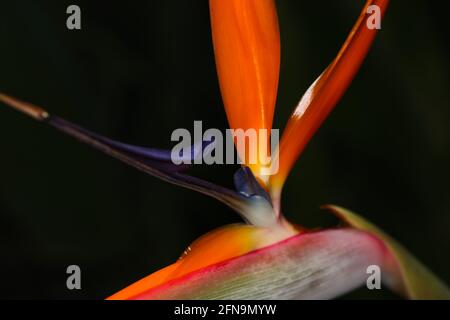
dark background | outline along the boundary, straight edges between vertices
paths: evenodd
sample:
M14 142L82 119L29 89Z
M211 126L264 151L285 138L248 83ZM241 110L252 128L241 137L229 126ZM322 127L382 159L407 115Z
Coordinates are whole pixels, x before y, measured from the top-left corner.
M283 210L292 221L311 227L336 225L336 220L318 208L323 203L336 203L360 213L393 235L446 282L450 284L450 150L449 33L446 29L448 11L443 1L393 1L375 45L350 89L307 148L291 174L284 191ZM0 113L0 298L103 298L148 274L173 262L193 239L219 226L240 220L236 214L213 199L161 182L1 105ZM170 133L177 128L192 128L194 120L203 120L205 126L225 129L227 125L218 87L211 39L207 1L30 1L2 1L0 5L0 90L45 107L51 112L105 135L131 143L170 148ZM282 37L282 64L278 103L274 128L281 128L302 94L336 54L361 10L364 1L292 1L277 1ZM197 171L218 183L230 185L233 167L206 167ZM76 3L82 8L82 31L66 30L66 7ZM66 290L66 266L76 264L82 268L82 291ZM346 298L396 298L388 291L376 292L361 289Z

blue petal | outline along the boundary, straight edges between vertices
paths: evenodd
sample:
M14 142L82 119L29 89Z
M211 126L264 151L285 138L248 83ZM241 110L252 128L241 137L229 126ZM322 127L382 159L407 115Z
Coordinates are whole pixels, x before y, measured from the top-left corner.
M249 167L243 166L234 174L234 184L237 191L242 195L248 198L258 196L264 199L271 203L270 197L264 188L260 184L256 179L254 175Z
M130 145L110 139L90 131L61 118L53 116L43 109L39 107L0 93L0 100L9 106L35 119L49 124L61 131L117 159L146 173L176 185L191 189L215 198L224 203L239 213L244 220L255 225L266 225L274 220L270 199L265 191L256 180L249 168L243 167L235 174L235 184L238 192L186 174L181 169L187 169L190 165L177 165L172 162L171 151ZM193 145L190 155L180 154L181 159L188 160L192 163L195 157L202 155L205 147L214 142L214 140Z
M182 154L173 156L171 150L152 148L150 148L128 144L111 139L98 134L58 117L52 116L47 121L54 126L60 129L63 128L71 128L71 131L75 131L86 136L110 146L114 148L140 157L144 159L161 161L173 165L173 169L185 169L188 165L184 164L178 165L174 164L174 160L180 160L184 163L193 163L196 158L202 155L205 148L214 142L214 140L205 142L202 141L194 144L191 148L191 153L187 155Z
M248 197L240 193L199 178L194 177L180 172L180 165L175 165L170 158L170 151L134 146L115 141L92 132L61 118L53 116L48 116L44 121L67 134L72 136L85 143L146 173L159 178L170 183L184 187L199 192L217 199L230 207L236 211L247 221L246 214L254 204L255 201L249 201ZM210 143L203 144L203 148ZM185 164L184 168L188 167Z

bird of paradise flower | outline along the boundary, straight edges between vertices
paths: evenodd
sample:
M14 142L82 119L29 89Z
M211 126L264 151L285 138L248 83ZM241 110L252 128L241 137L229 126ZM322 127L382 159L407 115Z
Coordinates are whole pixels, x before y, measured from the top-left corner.
M450 299L450 291L442 282L396 241L360 216L338 206L324 206L342 220L343 226L331 229L311 230L292 224L285 219L281 211L281 196L283 185L296 160L314 134L349 86L365 58L378 30L367 28L367 8L372 5L378 6L383 17L388 5L389 0L368 0L347 39L336 57L309 88L290 117L278 147L279 172L271 176L263 175L263 164L245 163L234 175L235 191L188 174L189 165L176 166L172 161L170 151L134 146L106 138L51 114L41 108L0 93L0 101L36 119L46 123L144 172L171 183L197 191L215 198L238 212L246 223L222 227L203 236L190 245L176 262L148 276L113 295L108 299L289 299L334 298L360 286L367 278L366 270L369 265L377 265L382 269L384 283L404 297L416 299ZM280 41L277 15L274 0L209 0L215 56L222 96L230 127L236 129L271 129L277 95L280 60ZM179 157L194 158L193 152ZM240 155L245 151L237 149Z

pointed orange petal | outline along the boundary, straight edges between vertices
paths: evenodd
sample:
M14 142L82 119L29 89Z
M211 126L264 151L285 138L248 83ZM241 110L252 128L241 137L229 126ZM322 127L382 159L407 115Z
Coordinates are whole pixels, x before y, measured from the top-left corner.
M280 142L279 157L279 170L277 174L271 177L270 188L275 201L279 201L282 187L285 180L293 165L313 135L346 91L365 58L377 33L377 29L368 29L367 20L373 15L367 13L368 6L377 5L381 10L381 17L385 13L389 0L367 0L361 14L336 58L311 86L304 95L299 104L291 116Z
M223 101L231 129L266 129L270 132L272 124L278 86L280 62L280 39L277 14L274 0L209 0L213 39L217 69ZM243 158L243 154L248 155L248 151L238 147L238 152L245 164L249 166L257 177L259 176L259 164L248 163L248 157Z
M272 244L298 233L296 230L286 231L286 229L273 229L259 228L248 225L243 225L237 224L220 228L209 233L201 237L189 246L177 262L150 275L142 279L120 291L107 299L116 300L132 299L141 294L173 280L205 267L243 255L249 252Z

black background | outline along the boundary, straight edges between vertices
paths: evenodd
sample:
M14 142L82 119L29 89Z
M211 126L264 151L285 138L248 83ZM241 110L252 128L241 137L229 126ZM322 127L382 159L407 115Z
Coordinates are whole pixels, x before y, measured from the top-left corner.
M450 283L450 168L450 107L447 14L444 1L392 1L379 37L361 70L348 92L312 141L293 170L284 191L283 210L290 220L309 227L333 226L337 221L318 207L325 203L336 203L360 213L393 235L445 281ZM174 261L192 240L216 227L239 221L238 215L212 199L156 180L0 105L0 298L103 298L142 277ZM205 127L228 128L216 77L210 30L207 0L161 1L1 1L0 5L0 90L45 107L51 112L103 134L126 142L157 147L170 147L170 133L177 128L192 128L194 120L202 120ZM281 128L302 94L336 54L361 10L362 1L297 1L277 1L282 37L282 63L278 102L274 127ZM234 167L208 167L195 170L212 181L229 185ZM69 31L66 27L66 7L77 3L82 9L82 31ZM76 264L82 268L82 291L66 290L66 266ZM388 291L375 292L362 289L347 296L351 298L396 298Z

